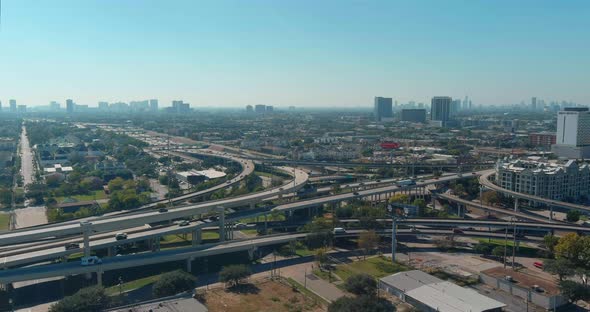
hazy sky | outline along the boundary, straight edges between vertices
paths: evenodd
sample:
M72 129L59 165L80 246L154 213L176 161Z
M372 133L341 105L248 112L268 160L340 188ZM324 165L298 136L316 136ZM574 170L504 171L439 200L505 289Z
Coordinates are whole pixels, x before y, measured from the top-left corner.
M25 104L46 104L51 100L64 101L72 97L77 103L95 105L98 100L110 101L158 98L164 107L173 99L182 99L196 106L233 106L251 104L346 106L371 105L374 95L389 96L401 102L412 100L425 103L433 95L470 96L476 104L501 104L528 101L532 95L548 100L570 100L590 104L590 1L498 0L366 1L292 0L188 1L164 0L1 0L3 5L0 35L0 99L6 107L9 97Z

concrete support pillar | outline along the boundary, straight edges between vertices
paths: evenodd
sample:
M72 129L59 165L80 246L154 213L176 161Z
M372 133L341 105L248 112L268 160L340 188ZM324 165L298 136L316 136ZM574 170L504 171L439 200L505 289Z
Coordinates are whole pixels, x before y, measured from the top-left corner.
M193 272L192 271L192 261L195 260L191 257L186 260L186 271L189 273Z
M202 231L199 227L198 229L194 229L192 233L192 246L194 247L201 244L202 238Z
M549 206L550 210L550 214L549 216L550 220L553 220L553 206Z
M107 256L109 257L113 257L115 254L115 246L110 246L109 248L108 246L107 252Z
M100 270L96 272L97 280L97 284L98 286L102 286L103 284L102 278L103 272Z
M91 224L86 224L88 225L82 225L83 229L83 237L84 253L84 257L89 257L90 255L90 249L89 240L89 236L92 230L91 228Z
M160 239L162 238L158 237L155 237L154 240L154 245L153 250L155 251L159 251L160 249Z
M226 236L225 225L225 211L223 207L218 207L217 210L219 214L219 239L221 242L225 241Z
M264 216L264 233L267 234L268 232L268 214L265 213Z
M515 197L514 200L514 212L517 212L518 210L519 203L519 199Z

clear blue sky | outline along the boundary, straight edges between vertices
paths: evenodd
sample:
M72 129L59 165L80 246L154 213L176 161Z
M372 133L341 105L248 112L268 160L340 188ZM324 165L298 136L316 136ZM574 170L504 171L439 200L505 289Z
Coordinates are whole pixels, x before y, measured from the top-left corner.
M433 95L470 96L476 105L516 103L534 96L548 100L569 100L590 104L590 1L500 0L365 1L297 0L184 1L178 0L2 0L2 23L0 31L0 99L5 104L10 97L29 105L73 98L77 103L95 105L98 100L113 101L158 98L164 107L173 99L183 99L195 106L238 106L256 103L305 106L371 106L373 96L389 96L401 102L412 100L425 103Z

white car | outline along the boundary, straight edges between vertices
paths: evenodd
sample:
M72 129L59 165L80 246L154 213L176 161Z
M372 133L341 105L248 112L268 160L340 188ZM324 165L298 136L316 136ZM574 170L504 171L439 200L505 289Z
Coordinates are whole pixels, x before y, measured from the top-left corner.
M342 234L346 233L346 230L345 229L340 227L337 227L333 229L333 234Z
M99 257L95 256L90 256L88 257L82 257L81 260L81 265L83 266L87 266L101 264L102 262L102 261Z

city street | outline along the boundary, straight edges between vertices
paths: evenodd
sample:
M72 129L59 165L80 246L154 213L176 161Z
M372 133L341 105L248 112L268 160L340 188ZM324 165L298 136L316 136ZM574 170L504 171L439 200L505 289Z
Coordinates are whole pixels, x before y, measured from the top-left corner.
M25 187L35 181L35 174L34 155L28 139L26 127L23 124L21 133L20 144L21 166L20 172L23 178L23 184ZM47 223L46 208L45 206L29 206L27 201L25 201L25 208L21 209L17 209L14 211L15 217L15 221L14 228L20 228L38 225Z

